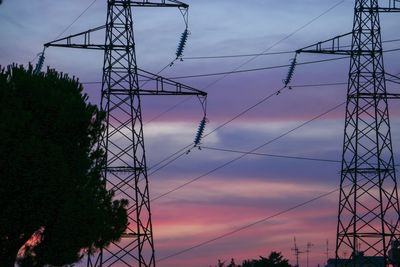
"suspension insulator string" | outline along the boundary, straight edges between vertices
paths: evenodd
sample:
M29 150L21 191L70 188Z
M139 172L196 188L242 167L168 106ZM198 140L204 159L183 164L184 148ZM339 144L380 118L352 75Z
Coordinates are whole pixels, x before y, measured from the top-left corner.
M295 69L297 62L297 52L292 60L291 58L291 64L288 71L286 78L283 80L284 86L285 87L289 86L288 85L291 81L293 77Z
M206 125L209 121L207 117L207 111L206 113L207 107L207 97L205 96L198 96L198 98L202 106L203 113L203 117L199 124L194 140L193 144L194 144L192 148L193 148L197 147L200 151L201 149L201 143ZM190 153L191 149L189 149L186 153L186 154Z
M34 70L33 73L37 75L41 72L44 62L45 58L45 49L46 49L44 46L42 53L41 51L38 55L39 58Z
M188 37L190 33L187 27L186 28L182 34L181 33L180 43L179 41L178 47L176 51L176 59L177 59L181 58L181 62L182 61L182 57L183 53Z

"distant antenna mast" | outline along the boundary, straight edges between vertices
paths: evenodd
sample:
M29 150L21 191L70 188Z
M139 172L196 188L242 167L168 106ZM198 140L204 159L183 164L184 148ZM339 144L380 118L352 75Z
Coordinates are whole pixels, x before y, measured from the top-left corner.
M311 251L311 247L314 245L310 242L307 242L306 256L307 256L306 262L306 266L308 267L309 265L309 255Z
M294 237L294 246L291 250L293 251L296 258L296 263L295 267L299 267L299 255L302 253L297 246L296 239L296 237Z
M330 252L329 246L329 242L327 238L326 243L326 258L328 263L329 257L329 250Z

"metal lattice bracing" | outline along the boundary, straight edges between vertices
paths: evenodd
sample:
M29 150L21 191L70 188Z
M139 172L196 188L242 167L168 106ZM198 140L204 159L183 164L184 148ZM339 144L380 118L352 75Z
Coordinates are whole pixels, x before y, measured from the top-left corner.
M204 104L207 93L138 68L136 62L132 7L172 7L179 8L184 17L187 29L188 5L176 0L161 0L151 2L147 0L138 1L124 0L107 0L107 21L105 25L59 39L45 44L45 47L59 47L100 50L104 50L104 58L101 97L101 109L106 112L106 129L102 136L100 145L106 152L106 166L102 174L107 184L108 189L113 190L117 197L129 200L128 213L129 225L120 242L114 243L103 249L95 255L88 255L87 267L123 266L136 267L155 267L155 257L148 182L142 119L141 100L142 95L154 96L159 95L189 95L198 96ZM105 29L105 44L94 43L93 35ZM140 84L139 79L145 81Z
M337 235L336 257L340 258L346 251L353 258L363 252L365 256L382 256L387 264L387 257L391 242L394 238L398 239L399 213L399 208L397 186L392 147L387 96L383 58L379 12L375 10L378 6L378 0L357 0L355 7L355 12L352 36L352 45L348 86L341 179Z
M124 266L155 266L153 235L150 208L150 204L142 121L141 106L136 61L131 8L125 1L109 1L108 5L106 29L101 100L102 110L106 111L106 132L103 137L101 145L107 153L107 166L103 174L111 190L117 195L128 200L130 204L128 211L128 217L129 223L128 228L121 241L106 248L100 253L101 261L101 266L110 266L118 263Z
M356 0L353 29L352 31L298 50L297 53L312 53L346 55L350 55L350 66L348 84L340 190L336 245L336 266L360 266L364 265L377 266L386 266L390 264L399 264L398 259L390 259L390 252L393 241L399 240L399 203L391 137L388 103L388 99L399 99L400 95L387 93L386 86L381 36L380 13L385 12L400 12L398 0L390 0L384 3L388 6L380 6L377 0ZM342 46L346 38L351 38L351 50L344 49L348 46Z

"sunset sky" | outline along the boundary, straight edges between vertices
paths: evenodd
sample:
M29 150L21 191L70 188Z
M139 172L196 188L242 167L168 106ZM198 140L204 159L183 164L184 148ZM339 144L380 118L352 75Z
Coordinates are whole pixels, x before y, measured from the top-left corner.
M165 69L160 75L208 92L208 102L206 134L269 95L274 94L268 100L204 138L202 150L194 149L155 173L151 167L192 142L203 114L200 103L195 97L143 97L143 117L151 198L156 198L152 203L153 226L157 263L158 267L205 267L216 265L218 259L229 262L233 256L238 264L244 259L266 256L272 251L280 251L294 266L295 258L291 250L294 236L301 251L305 252L307 242L311 242L310 266L324 265L326 258L326 241L329 240L329 257L334 256L338 200L337 192L297 208L292 208L338 188L344 124L344 105L301 127L297 127L345 102L346 85L320 86L347 82L349 59L297 66L291 83L292 90L287 89L275 95L288 71L287 67L208 77L181 78L185 76L269 67L289 64L293 53L266 56L207 59L193 59L197 57L252 54L267 52L288 52L351 31L353 18L354 0L279 0L186 0L190 6L189 21L190 36L184 51L184 59ZM13 62L27 65L43 48L43 44L57 38L93 0L44 0L38 1L4 0L0 8L0 65L5 66ZM156 73L174 59L180 36L185 27L180 11L173 8L134 8L136 52L139 68ZM79 77L91 102L98 104L100 97L100 82L103 56L101 51L48 48L46 52L45 65ZM98 0L87 12L61 35L65 36L105 24L106 1ZM400 162L400 116L399 103L391 101L392 138L396 163ZM381 14L383 41L398 39L398 14ZM386 72L393 74L400 74L399 51L385 54ZM300 54L297 59L299 63L334 58L332 56ZM238 151L253 151L264 155L248 155L229 163L243 154L235 152L218 151L214 148ZM399 42L384 42L384 50L398 48ZM162 197L158 197L194 179L193 182ZM300 254L300 266L306 266L306 253ZM388 91L399 92L395 84L387 83ZM321 159L326 161L308 160L303 158Z

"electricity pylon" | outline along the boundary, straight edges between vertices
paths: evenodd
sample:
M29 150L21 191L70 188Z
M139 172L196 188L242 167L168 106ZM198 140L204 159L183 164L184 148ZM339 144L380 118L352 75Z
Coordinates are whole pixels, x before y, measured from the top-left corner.
M170 0L151 1L107 0L107 20L105 25L47 43L45 47L49 46L75 48L104 50L104 55L101 98L101 109L106 112L106 129L101 137L100 147L106 152L107 160L106 166L102 173L103 177L107 182L108 188L129 201L128 213L129 225L121 241L101 250L97 255L90 255L86 266L124 266L155 267L155 261L153 235L145 150L142 119L141 100L141 95L195 95L204 99L207 93L139 69L136 62L133 22L132 7L174 7L179 8L187 24L187 15L188 5L178 1ZM105 44L92 43L91 37L93 33L105 29Z
M301 49L296 52L330 54L350 56L350 67L349 71L341 174L336 246L336 260L346 250L351 252L345 261L347 266L363 265L369 258L364 256L379 256L383 258L385 266L389 264L388 253L391 243L399 238L399 207L396 176L394 165L388 105L388 98L400 98L398 94L387 94L382 48L380 18L379 13L384 12L400 12L399 1L395 0L385 1L386 6L380 6L377 0L356 0L353 27L351 32ZM347 37L351 39L351 49L341 45Z

